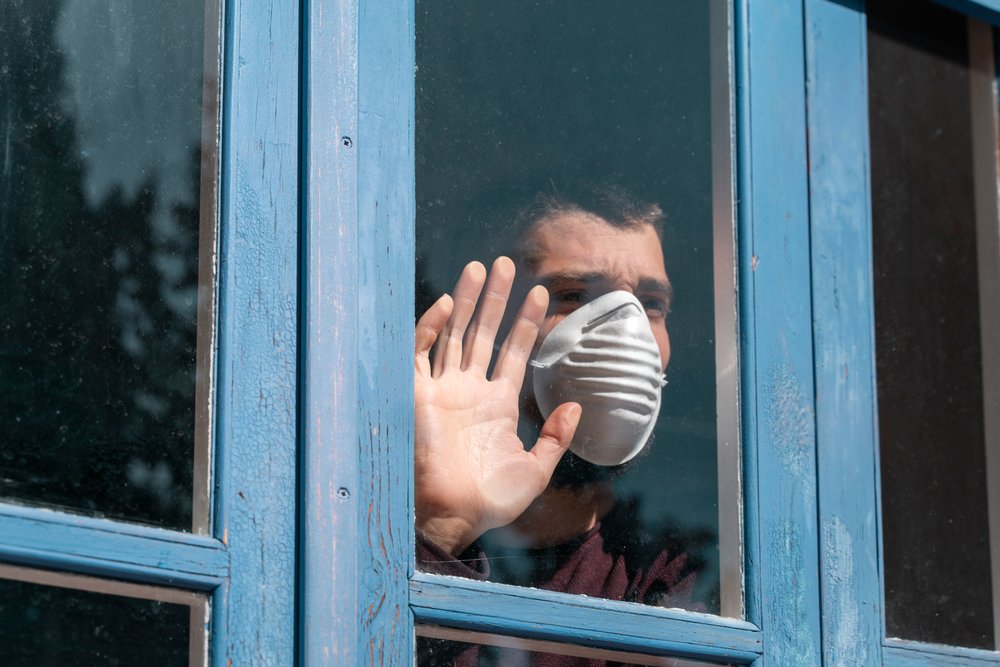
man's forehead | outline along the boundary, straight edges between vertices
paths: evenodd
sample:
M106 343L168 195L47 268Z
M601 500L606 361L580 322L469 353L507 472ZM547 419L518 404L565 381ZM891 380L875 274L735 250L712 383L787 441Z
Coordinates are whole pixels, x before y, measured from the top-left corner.
M527 268L539 279L544 274L586 274L592 282L598 275L611 282L634 282L645 279L664 280L666 275L662 250L658 234L652 225L643 223L625 227L613 225L594 215L580 212L562 215L541 220L534 226L526 239Z

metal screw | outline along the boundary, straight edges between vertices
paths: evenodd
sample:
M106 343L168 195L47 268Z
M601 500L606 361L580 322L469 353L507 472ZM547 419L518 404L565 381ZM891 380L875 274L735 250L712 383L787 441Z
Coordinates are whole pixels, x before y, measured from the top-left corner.
M337 494L340 499L345 500L350 497L350 493L348 489L344 487L338 488Z
M344 147L347 148L351 148L353 144L353 142L351 138L347 136L343 136L341 140Z

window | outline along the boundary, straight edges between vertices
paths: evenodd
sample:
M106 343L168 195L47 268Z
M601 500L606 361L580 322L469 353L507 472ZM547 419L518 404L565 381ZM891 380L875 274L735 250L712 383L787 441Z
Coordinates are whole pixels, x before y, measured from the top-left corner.
M8 664L107 664L117 658L130 664L146 652L152 664L220 664L256 660L288 665L294 659L295 425L297 198L295 190L282 189L282 177L297 178L297 10L268 3L252 7L236 0L225 3L190 1L167 6L120 3L5 3L0 20L0 126L4 127L0 176L4 276L3 426L0 516L0 641ZM259 46L270 29L294 36L266 49Z
M505 15L504 34L482 34L516 51L541 21L519 23L506 6L346 0L192 2L154 9L66 0L60 3L7 2L0 14L0 258L6 283L1 344L0 558L0 649L29 632L63 663L142 634L165 662L196 664L415 664L415 639L480 644L485 660L507 646L530 652L656 664L831 665L998 665L995 435L997 256L995 62L988 49L1000 12L995 0L941 2L975 50L964 65L971 93L933 100L967 107L976 243L960 262L976 287L980 349L982 438L977 528L979 581L980 603L958 603L990 621L964 639L933 619L913 631L891 619L893 552L887 527L893 512L887 476L896 472L880 412L884 407L873 225L880 225L879 140L870 107L886 89L869 70L879 27L884 2L853 0L752 0L698 4L700 25L723 26L716 31L662 31L698 44L701 65L731 67L729 77L700 77L701 130L709 123L722 171L698 169L700 217L724 211L734 223L734 268L713 260L713 282L737 281L731 302L711 308L716 329L723 309L737 313L738 383L713 388L719 415L738 398L738 449L723 453L722 425L709 437L719 473L717 520L742 571L720 558L719 615L417 572L414 559L413 329L418 249L430 245L417 221L429 205L427 176L452 175L437 186L453 187L470 174L423 173L440 129L422 135L420 77L434 73L417 52L425 6L454 25L473 25L475 10ZM655 42L667 3L586 3L596 17L611 6ZM133 220L165 229L86 256ZM522 5L556 23L580 4L540 2ZM72 219L51 213L70 202L93 235L71 235ZM740 583L742 609L726 611L726 576ZM89 342L102 364L67 366ZM97 472L110 466L119 486L102 494ZM183 70L194 62L196 75L181 87L162 80ZM61 292L29 288L50 269ZM184 135L181 141L142 131L140 121ZM43 436L67 456L23 444ZM113 445L100 464L83 444ZM93 119L117 119L102 142ZM50 610L78 612L56 629ZM29 405L52 411L62 397L66 414L29 413ZM725 367L715 347L702 369ZM48 100L23 108L27 90ZM100 391L74 389L101 376ZM77 184L38 193L61 178ZM924 11L906 3L906 21ZM597 141L600 155L622 155ZM126 612L111 623L108 607ZM31 243L11 242L15 229Z
M746 664L758 660L767 644L774 664L812 663L820 643L813 468L812 367L808 281L786 278L809 274L802 40L748 41L748 24L773 35L800 35L802 14L786 3L737 5L727 20L736 56L736 91L749 84L746 68L780 72L735 101L738 123L755 127L753 133L737 133L740 200L739 267L744 389L749 397L743 408L746 551L747 621L583 598L413 572L412 485L408 473L412 459L412 359L415 193L413 4L393 6L349 6L342 13L312 5L306 24L305 174L303 469L304 548L302 554L304 659L308 662L406 662L412 659L414 621L425 635L496 644L513 638L528 650L614 651L618 655L692 658L710 662Z

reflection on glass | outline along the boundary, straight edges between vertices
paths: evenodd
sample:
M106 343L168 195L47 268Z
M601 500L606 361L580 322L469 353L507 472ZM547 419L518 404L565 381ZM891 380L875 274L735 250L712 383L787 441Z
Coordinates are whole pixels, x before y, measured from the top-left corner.
M997 563L991 563L990 544L1000 538L995 527L997 505L989 496L997 493L997 372L996 346L1000 332L997 299L996 114L990 29L935 4L880 0L868 3L873 236L877 366L886 619L888 636L945 644L992 649L996 640Z
M198 334L198 318L211 313L211 274L199 268L199 234L212 227L215 84L218 57L211 39L206 40L206 8L203 0L163 3L9 1L0 15L0 201L0 273L5 281L0 303L0 498L55 506L187 530L207 526L206 480L196 464L196 430L196 387L196 370L209 368ZM208 11L208 35L218 18Z
M204 663L206 643L204 597L184 593L15 568L1 567L0 573L0 643L5 667L62 667L69 665L83 667L140 665L184 667ZM81 582L87 587L109 586L124 589L108 594L65 587ZM184 603L159 599L143 599L142 595L157 598L157 594L192 599ZM6 579L23 576L31 581ZM199 636L192 638L192 627ZM192 622L196 616L203 620Z
M642 655L543 641L530 640L500 635L486 635L441 627L417 626L417 666L422 667L601 667L612 666L625 667L644 665L667 667L723 667L723 663L713 663L676 658Z
M417 329L416 462L417 567L430 571L609 598L739 616L742 612L738 524L738 464L722 464L719 451L736 454L736 371L728 95L727 4L720 2L588 2L581 4L531 1L470 6L459 2L417 2L416 196L417 200L417 313L426 314ZM556 452L577 419L572 403L580 404L579 426L549 485L548 455L525 455L541 434L535 453ZM544 285L549 303L530 287ZM720 537L720 514L729 532Z

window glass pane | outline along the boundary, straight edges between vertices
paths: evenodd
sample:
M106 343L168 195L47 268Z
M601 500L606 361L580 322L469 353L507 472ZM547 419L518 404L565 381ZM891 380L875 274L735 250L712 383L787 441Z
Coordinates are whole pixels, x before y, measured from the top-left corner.
M996 420L983 407L998 390L995 354L982 346L995 347L999 336L996 300L982 298L996 281L996 99L993 89L993 52L989 28L932 3L881 1L868 3L870 116L878 406L887 633L893 637L990 649L995 645L994 615L997 563L991 563L990 543L1000 537L991 528L990 493L994 493L997 446ZM982 162L980 150L993 157Z
M716 663L677 658L642 655L551 642L531 640L499 635L486 635L449 628L424 626L417 628L417 666L422 667L602 667L612 665L626 667L633 665L651 665L667 667L722 667L724 663Z
M0 644L3 654L3 664L10 667L149 665L181 667L205 663L207 645L206 622L206 601L204 596L141 586L0 566ZM117 595L66 587L78 584L88 588L115 587Z
M88 513L204 532L207 527L207 383L210 370L218 50L218 14L214 2L138 3L10 0L0 13L0 198L0 270L5 286L0 301L0 498L67 508Z
M742 615L737 422L728 6L726 2L510 2L471 6L461 2L419 0L416 6L416 91L417 312L430 318L418 330L418 352L436 327L443 342L457 328L450 355L443 343L418 368L416 456L417 567L435 572L736 616ZM548 489L521 446L531 449L547 416L560 423L556 407L574 401L582 406L581 424ZM542 329L519 393L524 360L502 362L501 343L509 332L517 342L532 328L514 316L523 302ZM514 258L495 266L464 345L457 342L486 271L498 255ZM434 319L448 304L431 305L445 292L455 297L452 323ZM515 273L505 316L495 294L505 290ZM536 282L547 287L548 306L528 291ZM461 272L472 259L484 265Z

